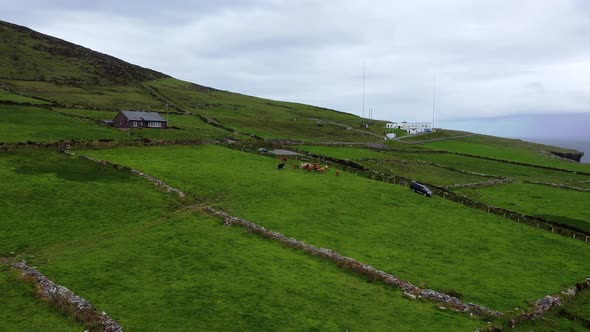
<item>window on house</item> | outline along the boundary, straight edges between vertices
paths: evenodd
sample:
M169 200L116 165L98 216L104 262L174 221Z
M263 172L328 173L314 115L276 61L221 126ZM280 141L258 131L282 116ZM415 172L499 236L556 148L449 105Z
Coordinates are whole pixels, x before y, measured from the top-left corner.
M159 122L148 122L148 127L155 128L161 128L162 126L163 125Z

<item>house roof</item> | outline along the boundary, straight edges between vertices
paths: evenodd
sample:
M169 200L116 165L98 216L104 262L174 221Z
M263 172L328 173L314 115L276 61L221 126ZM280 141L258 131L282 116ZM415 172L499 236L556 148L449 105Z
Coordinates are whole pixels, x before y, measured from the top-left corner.
M167 121L158 114L160 113L155 112L151 112L129 111L121 111L127 118L128 120L135 121L152 121L165 122Z

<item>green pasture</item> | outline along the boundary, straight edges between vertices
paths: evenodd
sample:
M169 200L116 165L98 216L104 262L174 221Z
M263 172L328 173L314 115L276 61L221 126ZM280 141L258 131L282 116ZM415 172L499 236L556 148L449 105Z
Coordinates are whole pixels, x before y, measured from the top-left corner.
M590 166L570 161L565 161L551 155L548 151L572 151L565 149L523 142L519 140L506 140L505 144L500 138L488 138L488 136L477 135L475 136L451 140L432 142L422 144L428 147L436 149L473 155L539 165L579 171L590 172ZM499 140L503 144L496 144Z
M422 286L456 294L465 300L490 306L496 309L508 309L526 304L547 294L554 293L585 276L589 267L590 249L585 243L566 238L465 207L437 197L430 199L415 194L404 187L373 181L347 173L336 176L333 169L326 174L308 173L300 169L277 170L275 159L240 152L217 146L197 146L193 147L180 147L126 148L84 152L96 157L135 167L179 187L201 201L313 245L330 248Z
M488 187L484 187L475 189L460 189L458 191L475 200L483 202L490 205L502 207L525 214L536 216L553 221L571 225L585 230L590 232L590 193L556 188L542 185L528 184L507 184Z
M0 89L0 102L5 101L10 102L21 103L36 104L40 105L44 104L48 104L48 102L41 100L28 97L20 95L14 94L10 92L3 89Z
M45 142L52 142L62 140L76 140L109 139L124 140L129 139L128 134L114 129L98 125L90 121L76 119L44 109L32 107L5 105L0 105L0 142L22 142L26 141Z
M490 180L490 178L464 173L454 171L439 167L418 162L417 160L399 157L403 155L396 152L386 151L381 151L358 148L341 148L318 146L302 146L300 150L313 152L313 153L336 158L353 160L358 163L368 168L382 172L386 174L401 176L405 178L440 186L456 184L473 183L481 182ZM370 161L362 160L366 158L375 159Z
M558 306L553 308L540 319L525 321L519 324L514 331L521 332L525 332L536 331L540 332L561 331L588 331L590 328L590 291L586 290L576 296L574 300L565 304L564 306Z
M590 180L590 176L533 167L502 162L452 154L436 153L401 153L394 156L405 159L427 161L458 169L479 173L504 177L512 178L516 180L530 180L554 183L562 183L566 184L572 181L579 181Z
M429 330L472 330L483 323L461 314L437 309L435 304L411 301L403 297L399 290L379 283L369 283L363 278L346 273L330 263L247 233L240 229L222 226L220 221L186 210L122 232L109 238L97 237L76 247L49 249L39 258L51 262L41 269L53 278L84 295L130 330L152 331L171 330L306 330L338 331L349 330L398 330L402 331Z
M15 271L11 271L8 267L0 267L0 305L0 330L5 331L30 331L34 332L57 331L83 331L84 327L80 324L74 321L56 308L47 305L45 301L35 297L36 290L33 285L19 280L18 275Z
M361 119L353 115L308 105L263 99L230 92L211 89L187 82L171 79L161 79L144 83L165 98L180 106L187 111L197 113L219 122L226 126L239 131L269 138L285 138L318 141L373 141L382 139L375 136L346 129L340 126L324 123L320 127L312 117L350 125L356 129L360 129ZM373 128L379 128L379 124ZM353 125L355 121L359 123Z
M5 181L0 182L0 198L3 202L3 222L0 228L0 256L16 256L27 261L53 280L71 289L120 322L126 330L156 331L167 330L361 330L459 330L470 331L484 323L458 313L438 309L435 304L408 300L395 288L378 283L370 283L365 279L342 270L333 264L248 233L241 229L223 226L221 220L204 215L192 206L181 206L176 196L160 191L150 183L129 173L76 158L50 152L32 151L0 154L0 172ZM80 330L79 326L65 318L59 311L34 297L32 286L18 280L6 267L0 271L0 289L3 295L0 327L4 330L61 331Z

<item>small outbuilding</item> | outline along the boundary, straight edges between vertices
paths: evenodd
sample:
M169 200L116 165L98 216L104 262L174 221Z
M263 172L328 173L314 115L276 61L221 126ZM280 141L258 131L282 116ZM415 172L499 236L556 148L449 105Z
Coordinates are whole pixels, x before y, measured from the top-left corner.
M120 111L115 117L112 121L112 125L116 128L146 128L165 129L167 126L167 120L161 117L159 113L155 112L127 111Z

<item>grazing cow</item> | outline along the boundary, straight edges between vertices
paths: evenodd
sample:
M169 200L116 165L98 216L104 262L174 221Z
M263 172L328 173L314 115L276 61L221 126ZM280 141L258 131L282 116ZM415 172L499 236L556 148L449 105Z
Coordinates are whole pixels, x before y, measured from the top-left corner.
M294 164L290 166L294 169L298 169L300 167L298 165Z
M285 163L280 163L278 166L278 170L283 170L283 169L285 165Z
M336 176L339 176L340 174L340 170L336 170L335 174L336 172Z

